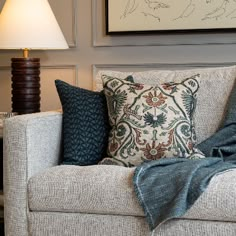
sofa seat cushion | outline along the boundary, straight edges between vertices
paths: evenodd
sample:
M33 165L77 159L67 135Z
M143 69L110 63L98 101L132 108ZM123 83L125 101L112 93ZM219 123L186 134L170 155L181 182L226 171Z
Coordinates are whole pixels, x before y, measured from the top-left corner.
M101 165L84 166L62 165L60 166L52 167L41 173L30 178L28 185L29 207L30 211L65 212L73 212L101 214L132 215L145 216L136 198L132 183L134 168L127 168L119 166Z
M30 178L28 185L29 207L30 211L60 212L104 214L140 216L144 216L143 211L138 202L133 187L132 180L134 168L127 168L119 166L102 165L90 166L69 166L64 165L50 168L43 172ZM186 214L182 218L205 220L228 221L235 221L236 217L236 170L234 169L217 175L213 177L204 193L199 198Z

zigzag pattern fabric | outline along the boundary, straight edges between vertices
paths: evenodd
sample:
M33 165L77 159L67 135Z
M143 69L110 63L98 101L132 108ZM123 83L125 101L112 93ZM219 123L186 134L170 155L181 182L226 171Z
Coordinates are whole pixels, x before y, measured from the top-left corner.
M91 165L96 164L105 156L108 143L109 125L108 115L105 94L102 92L95 92L70 85L57 79L55 82L62 106L63 112L63 132L64 152L62 164L83 165Z

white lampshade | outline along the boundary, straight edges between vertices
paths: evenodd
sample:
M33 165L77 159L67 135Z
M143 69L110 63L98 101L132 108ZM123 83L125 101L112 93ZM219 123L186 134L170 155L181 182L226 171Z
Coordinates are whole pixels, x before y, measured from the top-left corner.
M64 37L53 13L49 4L47 0L7 0L0 14L0 49L65 49L69 47Z

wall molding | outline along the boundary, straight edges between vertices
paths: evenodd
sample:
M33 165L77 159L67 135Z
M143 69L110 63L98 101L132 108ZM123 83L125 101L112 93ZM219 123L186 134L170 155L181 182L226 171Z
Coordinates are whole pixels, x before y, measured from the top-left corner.
M53 65L42 65L40 66L40 70L48 70L52 69L56 70L63 69L69 69L74 70L75 74L73 86L74 85L78 86L79 81L78 76L78 70L79 66L76 64L75 66L74 64L68 65L64 64L58 65L60 64L57 64ZM0 65L0 71L9 71L10 75L11 75L11 68L10 66L6 66ZM1 82L1 78L0 80Z
M67 65L61 64L63 65L41 65L41 70L53 69L55 70L64 69L68 70L66 69L74 70L75 75L74 78L73 85L78 86L79 82L78 73L79 66L77 65Z
M105 47L134 46L165 46L188 45L217 45L232 44L236 44L236 33L201 33L163 34L154 34L150 35L146 34L133 35L113 36L109 36L105 34L105 0L92 0L92 27L93 47Z
M61 105L58 94L56 90L55 81L57 79L62 80L66 82L75 86L78 86L79 82L78 75L78 65L41 65L40 81L41 99L41 111L47 111L51 110L60 109ZM11 66L0 66L0 95L6 99L3 100L0 99L0 110L7 111L11 110Z
M53 10L59 24L63 32L68 44L70 48L76 48L77 46L77 0L70 0L68 4L68 0L48 0ZM59 6L62 2L62 4L66 4L67 7L59 8L58 10L57 6ZM68 17L70 20L70 24L72 24L68 27L69 26L65 24L65 20L69 21L68 20ZM69 28L69 32L68 30Z
M69 42L69 47L72 48L76 48L78 45L77 30L77 18L78 20L77 15L77 0L73 0L72 5L72 9L73 7L72 12L72 36L73 34L72 40L73 41Z
M11 67L9 66L0 66L0 70L3 70L1 71L6 70L11 70Z

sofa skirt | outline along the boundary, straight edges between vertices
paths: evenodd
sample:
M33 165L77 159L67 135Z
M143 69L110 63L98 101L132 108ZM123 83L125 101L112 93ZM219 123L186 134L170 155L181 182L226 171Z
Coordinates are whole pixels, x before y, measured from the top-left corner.
M177 236L236 236L236 223L230 222L204 221L199 220L183 219L170 220L160 226L153 232L150 231L144 217L113 215L83 214L75 213L30 212L28 219L29 220L28 225L29 232L31 236L105 236Z

